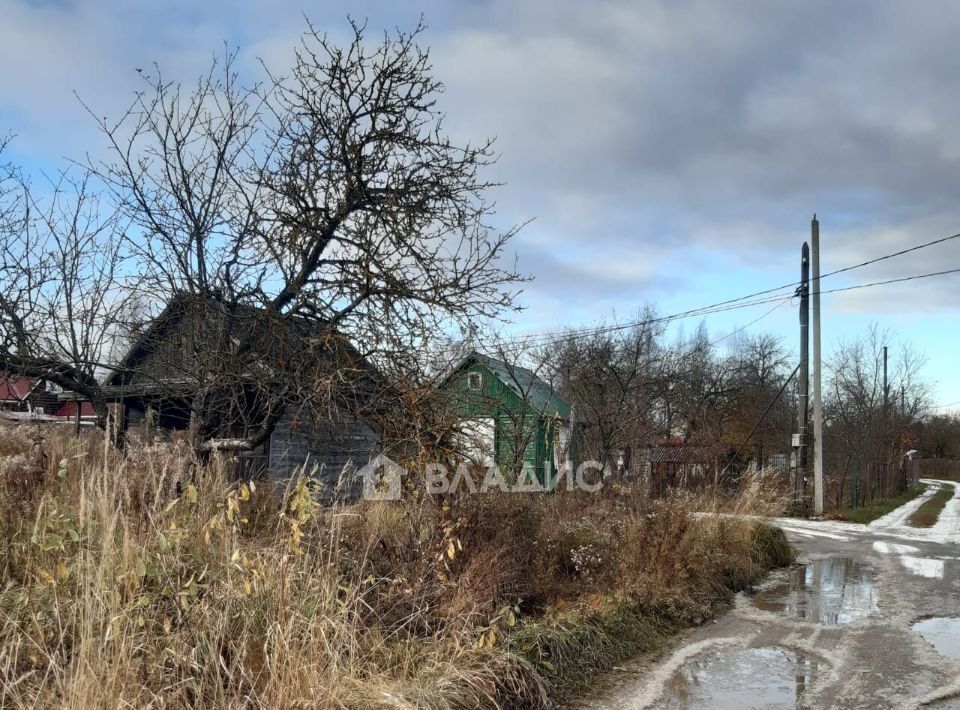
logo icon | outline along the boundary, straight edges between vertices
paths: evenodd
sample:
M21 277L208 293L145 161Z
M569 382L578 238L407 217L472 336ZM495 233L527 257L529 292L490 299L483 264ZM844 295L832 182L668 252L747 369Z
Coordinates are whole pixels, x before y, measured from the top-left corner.
M383 501L400 499L402 475L406 472L404 468L382 453L371 461L358 472L363 482L363 499L368 500L376 500Z

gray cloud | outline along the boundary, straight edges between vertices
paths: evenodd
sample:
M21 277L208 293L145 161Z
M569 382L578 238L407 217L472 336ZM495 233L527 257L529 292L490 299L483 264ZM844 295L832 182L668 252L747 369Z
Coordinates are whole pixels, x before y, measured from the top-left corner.
M452 32L438 42L438 66L445 67L454 122L466 134L498 133L504 156L501 170L511 189L504 203L510 214L534 213L560 252L586 239L607 246L597 256L608 259L642 246L654 252L653 263L669 268L671 249L725 252L736 264L783 273L784 260L805 236L811 211L820 211L825 227L825 261L838 267L960 228L957 181L960 138L953 127L960 110L960 89L952 43L960 7L945 2L917 5L887 2L778 4L753 2L607 3L578 4L523 2L494 4L488 26ZM897 262L900 269L930 270L955 251L940 249ZM893 262L870 270L869 277L897 272ZM924 307L956 307L950 299L926 299ZM883 312L883 298L855 298Z
M841 266L960 228L960 134L953 128L960 113L960 77L953 47L960 6L943 0L920 4L869 1L796 3L681 1L493 0L425 5L436 72L448 87L441 103L453 133L470 138L497 136L502 158L492 176L508 183L497 195L501 225L537 218L517 241L522 267L538 276L526 296L543 317L564 311L571 283L589 283L581 309L633 311L638 303L691 289L717 265L750 271L756 289L791 277L811 211L819 211L824 224L825 266ZM234 4L176 2L155 10L120 2L29 4L20 0L2 0L4 22L0 30L0 63L18 68L0 75L0 120L20 135L19 153L40 161L98 149L97 136L71 94L74 89L102 112L114 114L128 101L138 79L133 68L158 60L168 76L190 80L226 40L243 45L243 62L253 77L257 56L281 67L303 23L295 2ZM956 308L954 300L918 284L895 291L836 297L849 312L890 313L910 298L927 309ZM863 279L934 270L947 263L960 264L960 244L870 268ZM374 28L412 25L419 12L369 0L350 9ZM307 9L318 26L342 29L343 7L330 3Z

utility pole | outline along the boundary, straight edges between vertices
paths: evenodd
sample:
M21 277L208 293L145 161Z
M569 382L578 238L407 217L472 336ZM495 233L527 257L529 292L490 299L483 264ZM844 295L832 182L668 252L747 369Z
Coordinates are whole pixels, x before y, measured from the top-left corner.
M883 401L881 435L884 448L887 449L889 441L890 431L890 410L889 395L888 372L888 348L885 344L883 347ZM889 492L889 480L890 476L889 472L890 464L888 453L883 460L883 495L886 496Z
M884 417L889 405L889 395L888 372L888 348L885 344L883 347L883 391Z
M821 344L820 279L819 246L819 224L815 213L811 223L811 237L812 255L811 264L813 287L812 309L813 325L813 367L814 371L813 394L814 464L814 514L820 516L823 512L823 434L821 381L822 377Z
M801 253L801 275L799 291L800 303L800 362L798 370L798 429L794 446L795 456L794 460L793 503L798 508L802 505L804 488L803 484L807 459L806 452L807 426L809 406L808 396L809 370L808 352L809 326L809 245L804 241Z

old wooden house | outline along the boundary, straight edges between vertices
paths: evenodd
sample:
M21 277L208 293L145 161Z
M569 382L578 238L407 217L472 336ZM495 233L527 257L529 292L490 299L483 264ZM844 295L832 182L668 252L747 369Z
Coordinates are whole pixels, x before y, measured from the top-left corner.
M459 449L475 463L484 466L496 465L504 472L515 476L525 468L533 471L541 482L545 481L545 468L554 474L575 459L575 426L570 405L546 382L529 369L500 361L477 352L472 352L455 363L439 385L447 396L452 411L460 420Z
M134 341L131 348L104 385L108 400L116 404L120 426L152 436L177 437L197 425L195 419L198 401L216 416L214 436L243 437L263 427L268 417L274 417L265 440L254 449L242 452L239 463L243 474L268 473L282 480L301 470L313 472L332 489L341 481L354 493L360 488L350 476L380 452L380 439L375 400L379 384L377 372L345 337L303 321L278 318L260 309L224 304L214 298L174 298Z

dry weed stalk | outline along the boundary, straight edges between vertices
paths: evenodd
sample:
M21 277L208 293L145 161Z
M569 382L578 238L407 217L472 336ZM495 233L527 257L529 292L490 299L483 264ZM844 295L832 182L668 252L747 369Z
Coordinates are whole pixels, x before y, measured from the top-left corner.
M320 507L303 476L280 497L262 485L228 480L225 462L215 458L201 465L184 445L131 445L123 457L100 447L100 442L49 435L38 451L34 431L4 429L0 434L0 706L89 708L141 706L393 708L547 707L551 698L575 688L573 670L557 671L566 659L587 658L582 677L609 666L620 655L641 652L674 625L705 619L723 597L758 574L756 524L693 516L696 501L686 494L655 502L633 497L503 495ZM753 512L764 496L731 504ZM617 632L631 643L613 643Z

